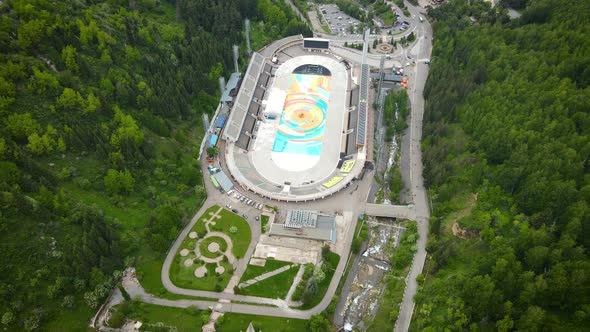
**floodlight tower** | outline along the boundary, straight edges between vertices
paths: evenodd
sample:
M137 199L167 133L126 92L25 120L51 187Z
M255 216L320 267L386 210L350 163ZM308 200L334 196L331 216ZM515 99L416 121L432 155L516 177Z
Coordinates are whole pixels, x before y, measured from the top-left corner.
M225 90L226 85L225 78L222 76L220 76L219 79L219 85L221 94L223 94Z
M245 19L245 24L246 40L247 52L249 56L251 55L252 51L251 52L250 37L250 23L249 19Z
M235 72L238 73L239 73L238 61L239 53L239 46L237 45L233 45L233 49L234 63Z

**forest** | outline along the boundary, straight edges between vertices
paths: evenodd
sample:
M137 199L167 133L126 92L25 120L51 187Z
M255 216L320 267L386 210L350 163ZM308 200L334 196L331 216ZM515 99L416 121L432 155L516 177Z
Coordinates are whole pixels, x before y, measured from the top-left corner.
M432 204L431 229L427 248L429 255L422 277L412 329L417 331L468 330L499 331L586 331L590 323L590 188L590 29L590 1L529 0L520 18L510 19L501 7L491 8L488 2L458 0L428 11L434 29L432 63L425 91L426 104L424 143L425 178Z
M311 34L306 25L300 22L283 1L267 0L112 0L106 1L84 0L10 0L0 2L0 148L0 297L0 326L11 330L62 329L66 326L73 330L84 329L126 266L134 266L153 273L152 279L158 281L162 258L184 224L206 199L198 159L200 139L203 135L202 113L213 114L219 98L218 77L233 71L231 45L240 44L242 69L247 63L242 21L249 17L260 31L253 38L253 46L262 41L300 33ZM148 292L155 287L146 282Z

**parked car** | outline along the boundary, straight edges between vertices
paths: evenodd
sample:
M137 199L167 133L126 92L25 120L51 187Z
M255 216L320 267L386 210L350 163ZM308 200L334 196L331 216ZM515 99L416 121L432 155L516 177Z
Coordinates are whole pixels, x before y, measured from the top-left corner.
M237 214L240 212L236 209L232 209L231 211L236 214Z

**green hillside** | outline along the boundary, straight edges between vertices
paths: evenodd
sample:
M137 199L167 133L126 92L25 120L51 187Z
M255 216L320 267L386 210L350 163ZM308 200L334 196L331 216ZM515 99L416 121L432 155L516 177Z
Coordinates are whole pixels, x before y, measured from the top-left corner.
M245 54L242 26L244 17L253 20L253 45L288 35L309 32L282 1L258 0L128 0L90 1L7 0L0 3L0 193L0 326L15 330L33 330L39 327L54 329L82 329L113 286L113 282L125 266L137 265L148 291L158 290L160 263L169 246L190 216L199 208L205 197L197 155L203 131L202 113L214 114L218 99L218 77L233 71L231 46L238 43ZM240 62L243 69L247 61L244 54Z
M417 331L468 330L501 331L583 331L590 325L590 180L589 174L590 136L590 5L589 1L531 0L520 19L510 20L501 8L490 8L489 4L474 0L452 2L429 12L435 31L431 70L425 93L427 100L424 150L425 174L434 210L428 248L430 254L424 274L426 281L416 297L417 303L412 329Z

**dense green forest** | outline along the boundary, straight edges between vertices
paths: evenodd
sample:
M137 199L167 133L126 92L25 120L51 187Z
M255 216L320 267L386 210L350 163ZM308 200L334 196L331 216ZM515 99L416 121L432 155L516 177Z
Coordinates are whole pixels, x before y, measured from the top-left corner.
M425 281L416 298L417 306L412 329L422 331L463 330L582 331L590 326L590 179L590 113L590 1L532 0L519 19L510 20L501 8L491 8L487 2L459 0L429 11L435 33L431 70L425 91L426 98L424 155L426 179L434 209L428 246L429 257L424 273Z
M107 295L124 266L152 264L153 280L158 280L162 257L186 220L198 209L205 196L198 159L198 149L203 131L200 115L214 112L219 97L217 78L233 70L231 46L239 43L244 54L242 20L247 17L254 21L258 33L252 37L254 46L265 36L266 40L299 33L310 33L282 1L264 0L138 0L80 1L8 0L0 3L0 175L0 324L12 330L83 328ZM241 60L243 68L247 60L245 55Z

